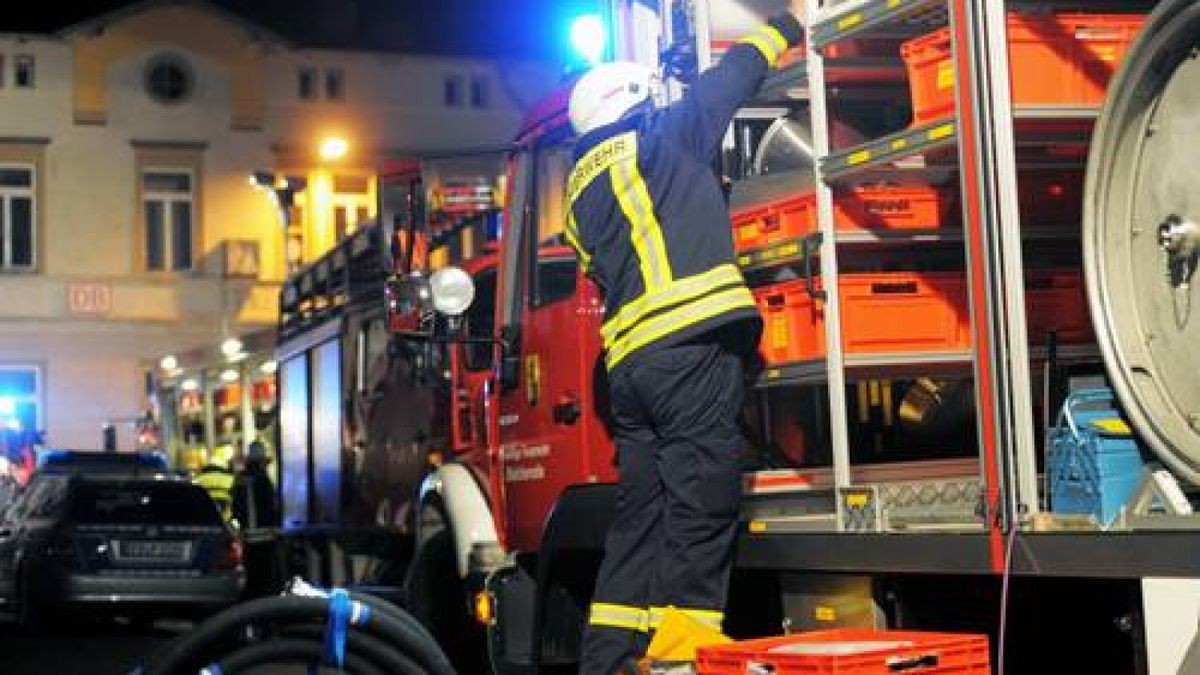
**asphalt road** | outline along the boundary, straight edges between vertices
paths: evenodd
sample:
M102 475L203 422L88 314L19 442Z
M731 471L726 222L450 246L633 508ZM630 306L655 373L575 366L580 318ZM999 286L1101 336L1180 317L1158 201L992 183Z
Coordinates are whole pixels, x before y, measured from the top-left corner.
M19 634L9 619L0 619L0 673L7 675L115 675L129 673L140 660L182 631L190 629L192 624L185 622L158 622L151 626L137 625L115 620L61 620L43 634L27 636Z
M43 635L28 636L20 635L7 617L0 615L0 675L125 675L135 668L139 662L175 636L192 628L193 624L185 621L159 621L149 625L133 625L121 620L78 620L61 623ZM307 675L309 671L304 665L290 666L271 666L255 669L253 675Z

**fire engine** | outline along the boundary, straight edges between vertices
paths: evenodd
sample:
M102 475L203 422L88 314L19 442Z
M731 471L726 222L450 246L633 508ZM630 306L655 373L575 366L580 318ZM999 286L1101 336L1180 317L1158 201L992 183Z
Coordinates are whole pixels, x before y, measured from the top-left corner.
M1188 152L1199 6L1184 0L1139 3L1039 2L1035 10L979 0L808 0L805 48L766 80L759 95L735 120L716 170L729 177L734 242L767 324L746 417L745 498L726 631L738 637L843 625L988 632L996 661L1019 673L1047 672L1048 663L1070 663L1070 672L1180 672L1200 615L1200 540L1191 507L1200 449L1191 285L1200 249ZM506 154L503 209L493 241L446 265L414 265L411 254L392 255L388 297L395 340L414 353L443 355L418 361L447 387L448 455L425 475L413 505L415 535L405 600L452 651L461 654L481 639L494 673L535 672L574 665L615 491L600 344L601 298L561 241L572 142L564 92L535 109ZM781 3L611 1L602 17L613 33L599 54L661 65L675 97L735 39ZM387 251L417 251L430 236L419 218L380 231Z

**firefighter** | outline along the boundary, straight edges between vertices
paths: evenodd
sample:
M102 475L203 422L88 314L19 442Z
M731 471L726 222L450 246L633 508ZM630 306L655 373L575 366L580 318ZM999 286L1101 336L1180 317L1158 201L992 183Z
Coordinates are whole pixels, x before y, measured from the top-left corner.
M206 490L218 507L223 518L228 522L232 520L232 509L233 489L236 479L235 475L228 466L229 460L215 453L194 477L193 482Z
M791 13L780 14L729 49L718 64L699 76L682 99L667 108L655 108L658 79L653 69L630 63L607 63L590 70L573 87L569 104L570 121L580 136L567 188L569 204L565 237L606 297L602 330L620 477L616 511L607 539L584 639L581 673L597 675L626 671L643 654L666 608L673 606L691 618L718 629L722 623L741 490L738 454L744 443L737 424L743 399L744 363L757 346L763 323L735 262L727 204L712 168L722 139L737 109L756 91L768 69L783 52L801 40L801 25Z

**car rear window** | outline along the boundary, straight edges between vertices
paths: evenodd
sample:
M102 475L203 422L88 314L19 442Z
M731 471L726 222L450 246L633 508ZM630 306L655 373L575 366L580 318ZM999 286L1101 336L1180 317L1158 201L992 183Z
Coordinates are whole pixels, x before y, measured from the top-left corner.
M39 468L54 469L73 469L90 473L132 473L136 471L152 472L156 471L167 472L169 467L162 457L148 453L132 453L69 451L48 451L39 457Z
M212 500L201 488L185 483L131 483L108 485L83 483L77 486L72 503L72 516L77 523L94 524L214 525L221 525L222 521Z

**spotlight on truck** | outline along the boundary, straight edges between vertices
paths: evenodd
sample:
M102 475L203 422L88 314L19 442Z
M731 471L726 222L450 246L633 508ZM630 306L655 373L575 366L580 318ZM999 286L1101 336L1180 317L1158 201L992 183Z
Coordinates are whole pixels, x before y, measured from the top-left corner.
M449 317L457 317L467 310L473 302L475 290L473 282L469 274L460 268L453 266L448 266L438 270L430 276L429 282L434 310Z

